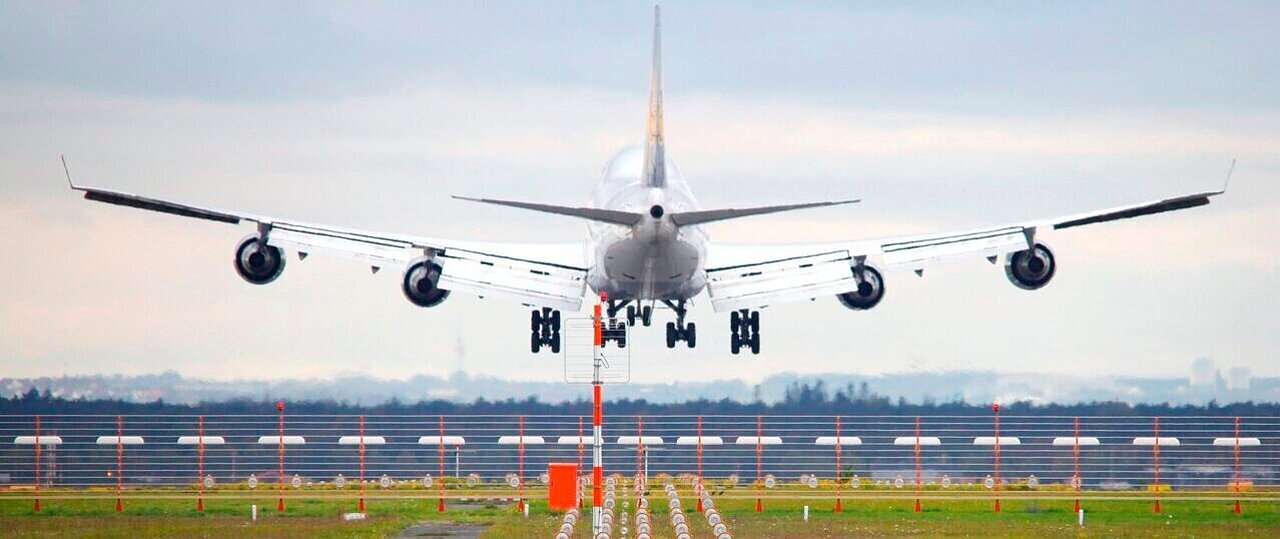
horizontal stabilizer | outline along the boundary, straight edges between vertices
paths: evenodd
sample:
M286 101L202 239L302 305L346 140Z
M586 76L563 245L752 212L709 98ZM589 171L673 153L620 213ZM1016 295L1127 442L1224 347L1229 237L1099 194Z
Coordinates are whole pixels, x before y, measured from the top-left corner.
M542 212L575 217L594 221L627 226L633 226L644 218L643 214L623 211L581 207L571 207L514 201L453 196L456 199L505 206Z
M670 219L678 226L694 225L743 217L773 213L855 203L860 202L859 198L850 200L834 201L771 206L748 208L734 208L673 213Z

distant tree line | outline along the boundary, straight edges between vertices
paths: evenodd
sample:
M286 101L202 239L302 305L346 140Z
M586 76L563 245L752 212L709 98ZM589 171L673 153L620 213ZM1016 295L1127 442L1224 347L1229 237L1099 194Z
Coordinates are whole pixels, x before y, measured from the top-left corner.
M851 383L832 391L823 381L812 384L797 382L788 387L781 401L774 403L698 399L675 403L655 403L640 399L623 399L606 402L607 413L630 415L915 415L922 416L991 414L990 403L970 403L958 398L947 402L937 402L929 399L916 403L875 394L864 381L856 387ZM365 405L333 400L288 401L289 413L325 415L528 415L591 414L591 401L582 400L548 403L531 396L524 399L488 400L481 398L466 404L437 399L406 403L394 398L381 404ZM23 394L0 399L0 414L167 415L196 415L270 414L275 412L275 402L240 398L226 401L191 404L175 404L162 401L139 403L116 399L67 399L33 389ZM1099 416L1280 416L1280 404L1247 402L1221 404L1212 401L1204 405L1131 404L1115 400L1073 404L1038 404L1030 402L1002 402L1002 414L1014 415Z

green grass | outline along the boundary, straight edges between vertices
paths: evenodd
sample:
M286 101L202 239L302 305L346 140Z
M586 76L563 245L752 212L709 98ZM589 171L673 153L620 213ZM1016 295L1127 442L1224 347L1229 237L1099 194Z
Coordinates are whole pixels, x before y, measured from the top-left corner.
M912 536L1114 537L1118 536L1195 537L1280 536L1280 502L1246 500L1242 516L1232 515L1230 499L1190 500L1170 496L1162 502L1162 514L1154 514L1151 500L1085 499L1086 527L1078 528L1070 500L1004 499L1001 514L993 513L991 499L925 499L923 513L914 513L912 499L845 498L843 513L834 514L832 499L765 499L765 513L756 514L754 498L721 497L715 501L735 537L795 538L861 536ZM386 537L419 522L447 522L490 526L484 536L505 539L552 537L561 520L540 501L532 501L530 518L521 517L511 505L480 505L461 510L455 501L448 513L437 513L434 499L368 499L368 521L342 522L339 515L356 510L355 499L288 499L285 514L275 512L276 499L269 494L258 498L206 499L204 514L196 513L193 499L126 499L124 513L114 513L114 499L45 499L42 513L33 513L31 500L0 496L0 536L32 537ZM673 538L660 489L651 493L656 538ZM708 537L711 531L704 518L693 511L695 502L685 487L682 500L694 537ZM259 505L259 522L249 521L249 504ZM810 505L810 521L802 521L802 506ZM584 528L579 527L577 537L589 537Z

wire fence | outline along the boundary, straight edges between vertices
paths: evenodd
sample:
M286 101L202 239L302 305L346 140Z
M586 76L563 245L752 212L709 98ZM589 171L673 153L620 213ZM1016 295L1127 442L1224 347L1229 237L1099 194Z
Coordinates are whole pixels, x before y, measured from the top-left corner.
M1105 492L1144 498L1184 494L1270 498L1280 491L1280 417L1121 417L993 416L605 416L603 459L606 474L634 483L634 477L658 479L655 485L698 477L719 496L761 497L948 496L1087 496ZM360 493L381 497L545 497L549 463L578 463L580 482L588 483L591 460L590 416L494 416L294 415L282 412L265 415L0 416L0 487L9 496L230 496L264 492L300 497Z

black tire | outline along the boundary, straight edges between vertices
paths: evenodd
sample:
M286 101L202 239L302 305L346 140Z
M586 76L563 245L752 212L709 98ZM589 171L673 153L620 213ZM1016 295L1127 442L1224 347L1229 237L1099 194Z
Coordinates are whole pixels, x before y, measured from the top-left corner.
M750 347L753 355L759 354L760 350L760 337L759 333L755 333L751 338Z
M751 311L749 318L749 324L751 328L751 332L754 334L759 332L759 311Z
M676 331L674 323L668 322L666 326L666 342L667 348L671 349L675 347L676 339Z
M730 317L730 331L735 334L738 333L741 322L741 319L739 311L732 311Z
M538 333L534 331L531 335L531 353L536 354L540 352L541 346L541 341Z
M553 331L558 332L561 327L561 315L559 310L552 310L550 316L550 325Z
M621 332L616 338L617 342L619 348L625 348L627 345L627 341L625 332Z
M635 326L638 316L638 314L634 305L628 305L626 308L626 319L629 326Z
M552 336L550 343L551 352L556 354L560 353L561 345L561 341L559 333L555 332Z
M652 306L644 306L641 310L641 321L643 326L647 327L651 326L653 309Z
M740 337L738 333L735 332L731 334L731 353L735 355L739 355L741 348L741 341Z
M541 314L539 310L531 310L531 331L537 332L541 329L542 321Z
M687 326L685 334L685 340L687 347L691 349L696 346L696 324L690 322Z

